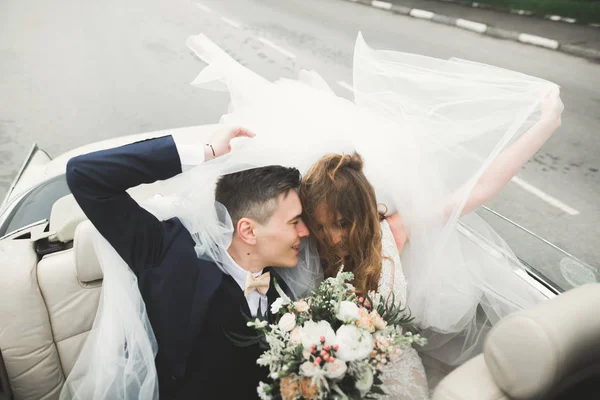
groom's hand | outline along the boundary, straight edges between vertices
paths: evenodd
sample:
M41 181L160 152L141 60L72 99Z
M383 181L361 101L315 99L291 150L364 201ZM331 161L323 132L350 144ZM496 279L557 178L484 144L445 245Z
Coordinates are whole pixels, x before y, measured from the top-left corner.
M231 150L231 142L234 138L243 137L247 137L251 138L255 137L255 134L249 130L241 127L233 127L229 128L223 128L214 135L205 146L205 160L207 161L221 156L230 152Z

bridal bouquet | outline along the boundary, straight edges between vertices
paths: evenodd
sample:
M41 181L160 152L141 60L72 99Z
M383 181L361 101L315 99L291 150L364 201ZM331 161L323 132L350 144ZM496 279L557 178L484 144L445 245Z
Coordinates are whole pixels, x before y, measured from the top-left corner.
M372 292L364 297L354 295L353 273L340 271L337 276L324 281L310 297L294 302L275 284L280 296L271 306L274 324L258 319L247 323L263 335L269 348L259 358L257 363L268 368L270 372L270 383L261 382L257 390L261 400L330 399L354 399L375 398L379 394L384 394L381 375L386 364L393 362L400 353L414 343L421 345L425 344L425 339L406 330L412 320L406 311L394 302L394 298L385 299L380 294Z

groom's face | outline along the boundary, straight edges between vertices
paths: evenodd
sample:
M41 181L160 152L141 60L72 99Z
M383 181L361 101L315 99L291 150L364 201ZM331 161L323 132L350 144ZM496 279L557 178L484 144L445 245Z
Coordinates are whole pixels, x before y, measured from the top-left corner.
M288 267L296 267L298 260L299 248L302 237L308 236L309 232L301 217L302 211L302 206L298 195L293 189L287 193L280 195L277 200L277 208L269 220L264 224L258 224L255 229L257 238L256 249L264 261L265 265L271 266Z

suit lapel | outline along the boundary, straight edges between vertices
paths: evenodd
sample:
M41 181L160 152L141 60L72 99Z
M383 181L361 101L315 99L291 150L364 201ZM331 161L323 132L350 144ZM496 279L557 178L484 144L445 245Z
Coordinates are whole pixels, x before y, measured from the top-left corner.
M279 276L274 268L269 267L264 270L271 273L271 283L269 289L267 293L268 307L267 314L267 318L270 323L272 323L274 319L270 309L271 304L280 296L275 287L274 280L276 280L278 285L281 287L284 292L289 296L289 292L285 283Z

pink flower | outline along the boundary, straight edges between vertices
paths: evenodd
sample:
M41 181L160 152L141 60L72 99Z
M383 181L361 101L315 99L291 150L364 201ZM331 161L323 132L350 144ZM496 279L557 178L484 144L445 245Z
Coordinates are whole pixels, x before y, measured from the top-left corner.
M386 328L387 324L383 319L378 313L375 309L370 314L370 318L373 325L377 330L382 330Z
M308 304L305 300L300 300L293 303L296 310L296 311L300 312L304 312L309 310L310 308Z
M359 311L359 318L356 323L357 326L369 332L369 333L373 333L375 330L375 328L372 321L370 316L368 310L364 308L360 308Z
M389 336L378 335L375 340L375 347L381 350L382 351L386 351L387 349L391 344L391 340Z
M291 344L296 345L300 344L302 341L302 327L300 326L296 326L290 333L290 340Z

